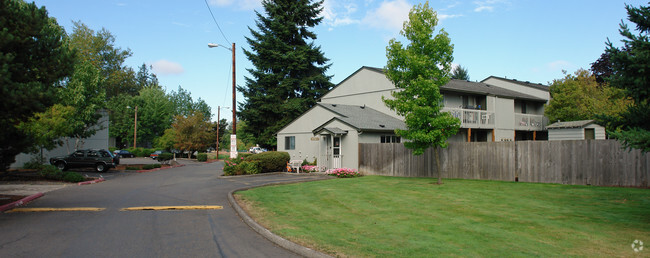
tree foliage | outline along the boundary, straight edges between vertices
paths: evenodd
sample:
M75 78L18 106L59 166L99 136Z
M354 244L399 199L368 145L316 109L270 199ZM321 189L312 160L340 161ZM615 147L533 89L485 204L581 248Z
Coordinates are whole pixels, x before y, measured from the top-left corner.
M613 73L608 79L611 86L624 90L625 95L631 98L634 102L619 116L606 116L609 130L615 129L610 133L620 140L626 147L640 149L645 152L650 151L650 103L649 99L650 91L650 42L648 36L650 29L650 7L642 6L637 8L626 5L629 20L635 24L638 34L634 34L625 23L621 23L619 32L624 37L622 48L617 48L611 42L607 43L606 53L608 54Z
M20 0L0 0L0 86L0 106L2 110L0 116L0 171L5 171L14 160L16 155L26 150L35 144L35 139L27 136L25 131L19 128L20 124L29 120L35 113L44 112L55 103L56 86L65 78L72 73L73 67L74 54L65 42L66 33L64 29L56 23L55 18L50 18L44 7L39 8L33 3L28 4Z
M179 150L192 152L207 149L210 143L214 141L214 135L210 133L211 129L211 123L205 120L202 112L195 112L188 116L176 116L174 124L172 125L175 137L174 143L174 147Z
M263 0L262 4L265 11L265 16L257 12L257 32L249 27L252 37L246 38L251 50L244 50L245 55L252 63L255 69L247 69L251 76L246 78L246 86L237 88L245 96L245 101L240 106L239 117L248 123L247 132L255 136L257 143L266 147L276 146L276 140L275 133L314 105L318 99L332 88L331 77L324 75L330 66L319 46L315 46L313 42L317 37L315 33L309 30L323 21L321 14L323 1L299 0Z
M632 102L624 96L622 90L610 87L606 84L599 84L597 77L588 71L583 69L578 69L573 75L567 74L563 79L555 79L549 88L551 96L551 99L544 109L545 115L551 121L571 121L597 119L600 115L617 116Z
M452 72L451 78L454 79L469 81L470 79L469 73L467 69L459 65L455 67Z
M397 89L391 94L394 99L382 98L386 105L400 115L405 117L406 130L396 129L396 134L408 140L404 143L405 147L412 149L415 155L421 155L428 147L434 147L436 154L436 163L440 174L440 163L438 159L438 147L446 147L448 138L457 133L460 126L460 121L446 112L441 112L441 101L440 86L446 84L450 79L451 62L453 61L453 47L447 33L442 29L434 36L435 27L438 21L436 12L432 10L426 1L425 5L420 4L413 7L409 14L409 20L405 22L400 34L411 42L405 47L395 39L390 40L387 50L386 76L392 81ZM438 183L442 182L438 177Z

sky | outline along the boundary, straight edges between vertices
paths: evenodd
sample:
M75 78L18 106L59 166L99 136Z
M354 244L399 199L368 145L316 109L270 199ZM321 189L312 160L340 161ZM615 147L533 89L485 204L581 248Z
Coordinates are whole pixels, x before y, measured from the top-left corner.
M265 16L260 0L80 0L35 0L36 6L45 6L51 16L71 34L73 21L80 21L96 31L105 28L116 37L115 46L133 51L125 64L136 70L143 64L151 65L161 84L168 92L182 87L191 92L193 99L201 98L212 107L213 121L217 120L217 107L222 106L221 118L232 119L232 52L228 49L235 43L236 85L245 85L245 78L253 67L244 54L242 49L250 49L245 38L252 36L249 28L257 31L255 11ZM440 20L436 30L444 29L448 33L454 48L454 64L467 68L471 81L480 81L492 75L548 85L555 79L564 78L563 70L572 73L581 68L587 69L604 51L608 39L616 46L622 46L619 28L621 22L629 23L624 7L626 3L634 6L647 5L647 2L636 0L570 0L480 0L472 1L438 0L429 2ZM313 44L321 47L331 66L326 75L332 75L332 83L337 84L363 66L383 68L386 64L386 46L391 38L407 43L399 34L410 8L425 1L406 0L324 0L321 23L312 29L318 35ZM209 48L207 43L215 43L226 47ZM237 102L244 102L243 95L237 93Z

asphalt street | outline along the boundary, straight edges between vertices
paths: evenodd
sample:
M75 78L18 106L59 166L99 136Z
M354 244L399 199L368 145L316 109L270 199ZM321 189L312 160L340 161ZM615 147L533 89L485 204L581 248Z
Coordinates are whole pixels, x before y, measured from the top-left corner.
M203 163L187 164L182 167L145 173L131 173L121 176L112 176L102 183L78 186L70 186L49 192L44 196L28 204L24 208L98 208L100 211L70 211L16 212L0 214L0 257L293 257L297 255L277 246L256 233L240 219L228 202L227 195L233 189L270 183L318 179L318 176L301 176L282 174L259 176L221 178L222 162L207 164ZM190 206L188 210L122 210L127 208L157 206ZM195 210L191 207L206 206L222 208Z

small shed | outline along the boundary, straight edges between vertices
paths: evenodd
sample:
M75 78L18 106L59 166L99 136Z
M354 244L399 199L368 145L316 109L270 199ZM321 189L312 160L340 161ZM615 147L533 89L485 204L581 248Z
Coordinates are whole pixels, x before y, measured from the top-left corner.
M601 139L606 139L605 127L596 124L594 120L581 120L579 121L557 122L547 126L548 132L548 137L549 141L558 140L578 140Z

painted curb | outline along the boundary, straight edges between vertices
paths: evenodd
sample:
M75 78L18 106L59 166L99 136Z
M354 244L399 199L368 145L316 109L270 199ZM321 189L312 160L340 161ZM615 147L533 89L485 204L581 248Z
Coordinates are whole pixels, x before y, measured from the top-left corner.
M238 191L248 190L253 188L274 185L278 185L303 182L308 181L318 181L316 180L306 180L304 181L284 182L270 183L257 186L245 187L233 190L228 193L228 201L241 219L250 227L265 238L279 246L304 257L333 257L310 248L305 247L283 238L273 233L256 222L240 207L234 198L233 194ZM327 180L327 178L323 178L322 180Z
M44 194L39 192L39 193L26 197L22 199L6 205L0 206L0 212L5 212L3 211L9 210L15 208L32 201L43 196L44 196Z
M79 182L78 185L82 185L93 184L105 181L105 179L104 178L100 178L98 179L89 181Z

